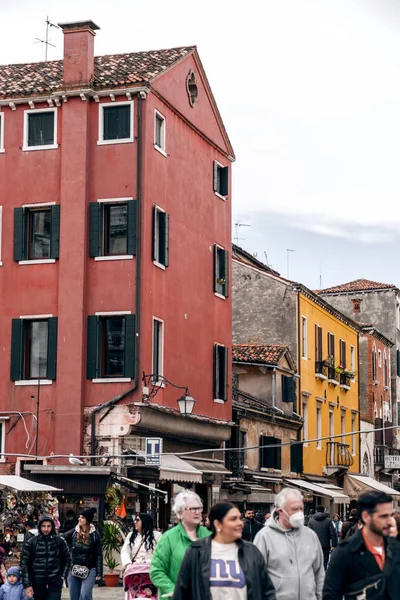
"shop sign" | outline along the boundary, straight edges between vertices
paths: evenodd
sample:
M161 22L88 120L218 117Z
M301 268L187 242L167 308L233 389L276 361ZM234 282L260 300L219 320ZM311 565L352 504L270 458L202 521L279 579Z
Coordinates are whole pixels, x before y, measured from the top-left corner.
M384 468L387 469L400 469L400 455L388 455L384 456Z
M162 443L162 438L146 438L145 443L146 452L145 457L145 465L159 466L161 465Z

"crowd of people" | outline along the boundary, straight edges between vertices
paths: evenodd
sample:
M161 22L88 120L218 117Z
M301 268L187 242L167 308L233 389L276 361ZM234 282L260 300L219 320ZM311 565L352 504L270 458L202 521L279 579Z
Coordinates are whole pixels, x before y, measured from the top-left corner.
M276 496L274 510L266 515L264 521L250 509L243 516L233 503L221 502L214 505L205 518L201 498L191 490L179 492L172 507L177 523L163 534L155 530L152 516L142 512L135 517L132 530L126 537L121 552L126 600L137 598L171 598L175 600L344 600L400 600L400 514L393 512L392 496L374 490L359 497L358 506L343 523L338 514L331 519L322 505L305 521L303 496L297 489L285 488ZM63 582L67 583L70 600L92 600L93 585L103 576L103 558L101 538L93 524L95 509L84 509L76 525L61 534L57 533L54 521L49 515L42 515L37 524L27 522L20 567L11 567L4 576L0 592L0 600L25 600L34 597L40 600L60 600Z

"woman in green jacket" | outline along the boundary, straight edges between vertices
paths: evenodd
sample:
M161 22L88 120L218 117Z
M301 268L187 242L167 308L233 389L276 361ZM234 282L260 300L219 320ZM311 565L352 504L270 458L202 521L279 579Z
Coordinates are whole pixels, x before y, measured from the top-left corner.
M172 509L179 519L178 525L169 530L162 535L157 544L152 560L150 570L150 578L152 582L158 589L158 599L172 597L181 564L187 549L193 541L209 536L211 533L207 528L200 526L203 509L203 505L199 496L193 492L188 490L179 493L175 498Z

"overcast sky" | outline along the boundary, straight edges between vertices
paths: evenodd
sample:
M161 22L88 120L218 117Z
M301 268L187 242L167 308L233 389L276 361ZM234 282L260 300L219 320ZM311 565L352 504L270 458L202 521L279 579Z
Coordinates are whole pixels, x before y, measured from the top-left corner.
M238 228L239 245L271 264L287 276L287 248L296 250L290 256L290 277L316 289L322 276L322 286L328 286L361 277L400 284L398 262L400 234L400 2L396 0L253 0L203 0L198 4L184 0L95 0L70 0L64 3L45 0L0 0L0 60L1 64L38 61L44 58L43 44L33 42L36 37L44 39L46 15L53 23L90 18L102 28L96 35L95 51L98 55L196 44L238 159L233 167L233 222L252 225ZM50 39L57 47L49 49L49 59L62 58L62 33L51 28Z

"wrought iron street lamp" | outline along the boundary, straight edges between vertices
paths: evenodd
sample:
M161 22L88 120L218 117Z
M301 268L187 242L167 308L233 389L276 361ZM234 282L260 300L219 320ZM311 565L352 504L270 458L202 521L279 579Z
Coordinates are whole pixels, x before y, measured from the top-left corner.
M191 414L193 413L194 406L196 401L190 394L188 386L180 386L175 384L163 376L155 374L146 375L144 372L142 377L143 387L143 392L147 399L149 400L155 397L161 388L165 383L177 389L184 390L184 391L181 397L177 399L179 410L182 415Z

